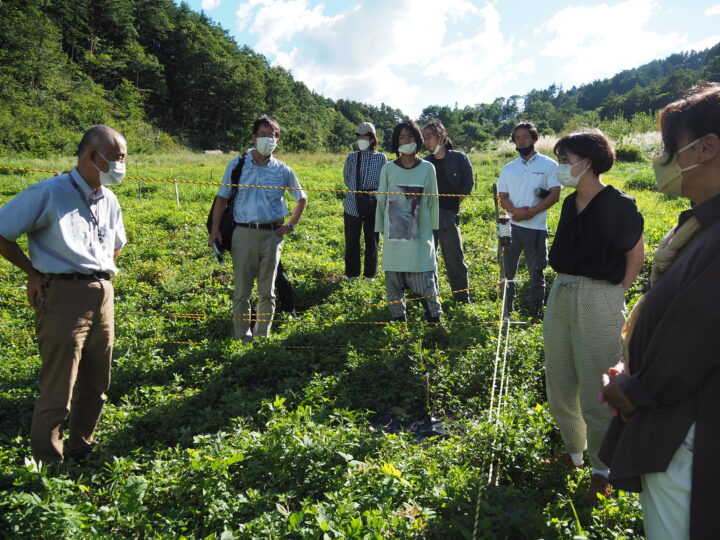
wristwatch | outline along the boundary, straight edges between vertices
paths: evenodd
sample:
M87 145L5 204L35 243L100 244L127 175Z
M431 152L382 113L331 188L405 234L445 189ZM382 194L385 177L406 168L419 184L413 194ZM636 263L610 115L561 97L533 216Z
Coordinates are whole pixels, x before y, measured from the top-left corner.
M287 224L287 225L291 232L294 231L295 227L295 225L290 223Z

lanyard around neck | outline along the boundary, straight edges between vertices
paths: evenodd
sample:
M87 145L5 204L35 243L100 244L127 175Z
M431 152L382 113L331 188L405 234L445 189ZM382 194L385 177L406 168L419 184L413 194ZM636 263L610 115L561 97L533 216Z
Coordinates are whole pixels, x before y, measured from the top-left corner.
M101 230L99 223L99 206L98 209L98 215L96 216L92 209L90 204L77 183L73 178L70 178L71 182L73 186L77 191L88 209L91 217L96 227L98 234L98 239L101 244L104 242L104 236Z

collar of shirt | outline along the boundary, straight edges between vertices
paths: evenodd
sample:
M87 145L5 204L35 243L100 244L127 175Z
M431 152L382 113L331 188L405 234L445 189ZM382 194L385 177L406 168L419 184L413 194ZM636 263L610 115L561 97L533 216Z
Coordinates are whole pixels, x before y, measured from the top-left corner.
M70 176L76 183L80 191L89 204L95 203L105 197L102 185L97 192L93 191L92 189L86 181L80 174L76 167L70 171Z
M256 149L253 149L248 155L249 162L256 167L266 167L270 165L277 165L277 159L272 155L266 160L262 164L258 164L254 157L254 156L257 151Z
M680 226L693 215L695 216L702 227L707 228L720 219L720 194L714 196L702 203L680 213L678 221L678 226Z
M521 156L520 155L521 162L522 160L523 165L528 165L532 163L538 155L538 154L536 151L531 157L526 160L526 159Z

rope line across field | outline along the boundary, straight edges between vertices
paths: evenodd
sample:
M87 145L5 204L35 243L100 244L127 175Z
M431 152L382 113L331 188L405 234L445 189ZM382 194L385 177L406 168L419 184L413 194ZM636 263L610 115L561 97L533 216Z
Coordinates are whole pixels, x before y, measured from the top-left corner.
M245 184L225 184L217 182L171 179L165 179L146 177L126 176L125 180L134 180L178 184L217 186L239 187L246 188L269 189L292 191L297 191L299 188L280 186L268 186ZM367 194L402 195L408 195L404 192L391 192L338 189L318 188L302 188L303 191L310 192L344 193ZM494 195L488 195L478 194L472 195L433 193L413 193L413 196L446 197L473 198L483 199L490 198L494 198ZM37 169L0 166L0 170L47 173L55 175L59 174L63 171L57 171Z
M497 456L495 448L499 430L506 428L501 419L502 412L509 389L507 378L507 359L510 342L510 325L527 324L523 321L510 321L505 311L508 284L516 281L504 279L501 265L499 262L499 281L452 291L448 293L409 298L402 300L379 302L358 307L369 308L382 307L397 303L422 301L430 298L494 287L502 289L500 312L498 320L488 321L443 321L443 325L463 325L467 326L498 325L491 386L490 402L487 412L487 423L492 432L491 453L484 457L480 470L487 474L487 482L479 482L472 539L476 539L482 496L485 487L499 482L500 467L502 463L501 457ZM214 318L272 322L273 313L261 313L217 316L205 313L191 313L145 310L147 315L190 320L206 320ZM308 314L310 311L299 311L285 323L295 324L313 324L318 326L332 324L363 325L405 325L396 321L366 321L350 320L340 321L315 317L301 318L296 314ZM176 185L180 184L214 186L227 185L242 188L291 190L297 188L243 184L226 184L216 182L127 176L128 180L169 183ZM289 350L359 350L379 352L397 352L405 349L398 347L356 347L350 344L342 346L332 345L293 346L280 344L278 348ZM307 192L401 195L406 193L320 188L302 188ZM196 346L205 345L207 341L186 341L148 337L143 339L175 345ZM492 198L497 200L497 195L468 195L433 193L419 193L420 196L473 198L480 199ZM60 171L16 167L0 166L0 170L37 173L60 174ZM35 335L32 331L4 329L0 331L7 335L19 335L33 343ZM433 349L438 353L463 352L467 353L479 351L479 347ZM0 299L0 303L30 306L27 301ZM0 288L0 292L16 294L14 290ZM499 253L498 262L502 259L502 252ZM11 337L11 341L20 341Z

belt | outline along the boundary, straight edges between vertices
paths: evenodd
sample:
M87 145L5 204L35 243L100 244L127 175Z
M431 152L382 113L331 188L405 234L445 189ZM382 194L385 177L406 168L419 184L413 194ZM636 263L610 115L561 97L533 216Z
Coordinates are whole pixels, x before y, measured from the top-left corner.
M235 225L252 229L274 230L282 226L275 223L241 223L235 222Z
M95 272L91 274L77 273L48 273L44 275L49 279L66 280L110 280L110 274L106 272Z

